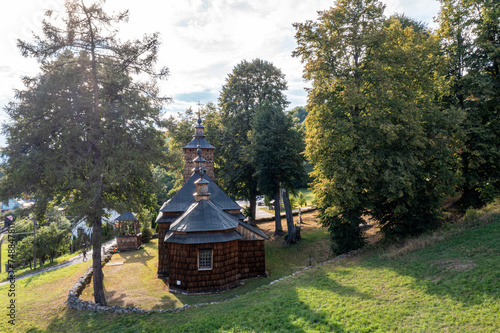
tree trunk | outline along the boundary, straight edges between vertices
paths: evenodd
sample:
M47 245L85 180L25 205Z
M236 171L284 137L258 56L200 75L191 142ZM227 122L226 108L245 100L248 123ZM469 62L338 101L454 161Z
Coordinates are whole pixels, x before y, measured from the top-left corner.
M256 217L255 219L256 211L256 196L254 195L253 194L249 200L250 210L249 224L253 226L256 226Z
M106 305L103 283L103 274L101 264L101 237L102 221L100 216L96 216L92 221L93 231L92 240L93 252L92 256L93 262L92 264L93 268L93 279L94 295L94 299L97 304Z
M280 191L279 186L274 195L275 204L274 202L275 220L275 230L274 234L278 236L285 234L282 228L281 219L280 212L281 214L280 207Z
M289 192L285 189L282 190L282 195L285 208L287 225L288 233L287 238L285 242L285 245L289 245L298 243L299 242L301 238L300 233L300 229L296 228L294 225L292 211L289 199L288 193Z
M92 19L87 9L82 2L82 7L87 17L87 21L89 29L90 37L91 65L92 74L94 114L94 131L90 138L90 147L93 154L94 174L94 178L91 183L96 185L97 194L93 204L96 213L91 216L93 229L92 234L92 240L93 252L92 256L93 262L93 277L94 299L97 304L106 305L103 283L103 274L101 264L101 240L102 218L102 198L103 180L101 170L102 165L101 154L99 143L100 138L99 134L101 127L101 119L99 107L99 90L97 74L96 46L94 30L92 23Z

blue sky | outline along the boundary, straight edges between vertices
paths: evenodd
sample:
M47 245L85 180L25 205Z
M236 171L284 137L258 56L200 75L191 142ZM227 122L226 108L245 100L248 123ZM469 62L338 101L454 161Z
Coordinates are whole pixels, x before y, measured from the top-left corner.
M110 11L130 10L130 21L120 28L122 39L140 37L145 33L159 32L163 43L160 49L158 66L169 66L171 76L160 85L162 93L173 98L173 102L166 107L166 114L182 111L195 106L198 100L203 104L216 101L227 76L240 61L258 58L269 61L282 70L288 82L287 96L291 103L290 108L306 104L306 95L304 88L308 85L302 78L302 67L300 60L291 56L295 44L293 23L317 19L317 12L332 7L335 1L313 0L190 0L107 0L105 6ZM0 13L0 106L4 106L14 95L13 88L22 88L20 76L38 74L38 64L32 59L24 59L16 47L16 39L31 40L33 32L39 33L45 9L63 10L64 0L11 0L2 2ZM438 13L440 3L436 0L384 0L387 15L398 12L434 26L433 19ZM4 112L0 110L0 123L6 120ZM0 136L0 146L5 143Z

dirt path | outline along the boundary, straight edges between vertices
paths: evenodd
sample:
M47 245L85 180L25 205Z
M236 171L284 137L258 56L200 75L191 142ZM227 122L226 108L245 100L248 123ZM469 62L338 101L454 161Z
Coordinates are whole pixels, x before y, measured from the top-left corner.
M301 227L303 232L315 230L322 228L322 225L318 221L318 211L314 211L301 214L302 219L303 223ZM265 222L258 222L257 225L269 238L270 241L283 241L283 236L274 236L275 226L275 221L267 221ZM370 227L365 228L365 235L366 239L369 244L374 244L381 240L381 234L378 227L375 225ZM287 229L286 218L282 218L281 220L282 228L286 235ZM294 216L294 223L297 224L298 222L298 216Z

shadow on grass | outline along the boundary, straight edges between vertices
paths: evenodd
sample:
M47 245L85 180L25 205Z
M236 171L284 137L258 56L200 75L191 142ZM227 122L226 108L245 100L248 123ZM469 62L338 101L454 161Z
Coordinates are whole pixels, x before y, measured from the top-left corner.
M428 294L443 297L449 297L465 306L472 306L481 305L486 300L500 302L500 262L498 258L500 254L500 220L496 220L490 224L462 233L428 248L420 250L395 259L376 257L371 258L362 262L361 266L369 268L388 268L402 275L414 278L413 287L423 290Z
M144 245L138 250L124 252L120 252L119 255L124 261L126 263L142 262L145 266L147 261L153 260L156 256L150 252L157 250L153 246L153 245L148 243L148 244Z
M128 296L124 293L117 294L119 293L115 291L106 291L105 289L104 293L105 291L106 298L108 305L113 306L115 305L123 307L135 307L135 305L131 303L125 303L124 299Z
M255 292L229 301L191 309L177 313L131 314L104 314L88 312L83 312L67 309L51 321L45 331L49 332L70 331L78 331L135 332L139 331L156 332L190 332L248 331L261 332L343 332L348 331L341 318L333 317L322 309L303 300L297 289L297 282L287 280L272 287L266 287ZM317 290L325 289L341 295L364 298L369 296L359 292L352 288L341 286L321 271L316 277L322 282L311 287ZM40 332L34 328L31 332Z

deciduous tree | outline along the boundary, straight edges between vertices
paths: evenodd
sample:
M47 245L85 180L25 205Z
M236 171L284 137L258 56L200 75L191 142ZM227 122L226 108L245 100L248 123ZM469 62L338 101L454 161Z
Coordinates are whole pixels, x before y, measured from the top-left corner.
M244 60L234 68L232 73L228 75L219 98L219 103L221 114L221 133L220 144L215 153L216 162L220 169L218 173L221 178L219 182L232 196L241 196L249 199L251 216L249 222L254 225L256 204L257 186L256 169L247 153L250 142L247 134L251 129L251 122L259 105L266 101L279 109L285 109L289 103L284 95L287 85L283 73L271 63L260 59L256 59L250 62Z
M383 19L384 6L376 0L339 0L334 8L320 13L318 21L296 24L298 46L294 54L301 57L305 64L304 77L312 82L313 88L309 91L308 116L306 120L307 138L306 154L315 165L315 180L314 187L322 223L330 229L336 254L362 247L365 241L358 226L364 222L363 215L372 214L383 226L383 230L389 238L415 234L436 226L439 204L445 193L449 192L454 183L452 146L457 114L441 110L437 102L441 80L439 64L443 62L439 55L439 46L435 37L404 20L404 26L398 18Z
M447 56L449 68L449 81L451 85L449 97L446 101L448 110L459 109L465 112L465 117L461 125L463 133L462 148L459 155L461 159L461 172L463 179L461 203L465 208L469 206L480 206L500 192L500 151L499 147L500 135L500 28L498 20L500 16L500 4L493 0L474 0L470 1L458 0L442 0L438 19L439 25L439 33L444 51Z

